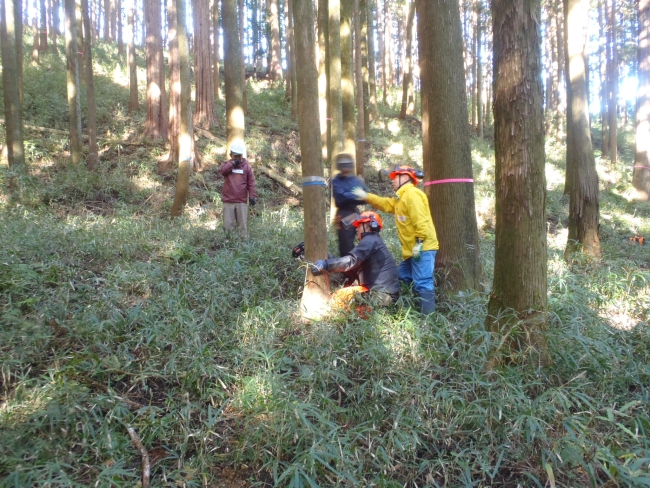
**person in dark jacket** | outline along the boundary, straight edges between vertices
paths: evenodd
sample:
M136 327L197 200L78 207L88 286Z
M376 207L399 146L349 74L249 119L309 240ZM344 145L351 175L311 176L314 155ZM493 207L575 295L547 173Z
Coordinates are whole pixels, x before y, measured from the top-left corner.
M389 305L399 297L400 287L396 262L378 233L384 227L381 218L375 211L365 211L352 223L356 230L356 234L360 241L347 255L339 258L330 258L326 260L320 260L312 264L312 272L318 273L324 270L331 272L347 272L354 271L358 276L359 286L341 288L331 296L333 306L350 298L351 292L371 293L379 298L379 302L383 305Z
M252 206L256 205L256 191L255 180L251 166L243 156L245 149L243 141L237 139L230 147L230 160L222 164L220 172L224 177L224 184L222 190L223 214L223 223L225 231L229 232L236 229L242 237L247 238L247 227L248 205Z
M341 220L351 215L360 213L356 205L363 205L365 202L354 195L351 191L354 188L359 186L367 190L367 188L361 179L354 174L354 161L350 154L342 153L336 157L336 167L340 172L331 181L333 197L337 208L336 215L336 220L338 232L339 252L339 256L345 256L354 248L355 242L355 229L352 227L346 228L341 224Z

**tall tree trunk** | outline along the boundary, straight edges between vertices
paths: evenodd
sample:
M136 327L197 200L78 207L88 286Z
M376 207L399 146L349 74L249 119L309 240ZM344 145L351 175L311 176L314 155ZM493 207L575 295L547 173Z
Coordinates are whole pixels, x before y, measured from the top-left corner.
M70 149L71 162L76 165L81 161L81 136L82 132L81 125L81 117L79 83L79 73L77 37L77 27L75 15L75 0L64 0L65 8L66 36L67 82L67 92L69 119Z
M343 150L343 121L342 117L341 64L340 8L340 0L328 0L328 34L329 70L328 81L329 91L328 108L329 118L331 118L331 152L330 157L333 162L334 156ZM336 170L332 169L332 176L334 176Z
M136 53L134 40L135 28L134 20L135 16L135 0L130 0L127 9L127 25L126 38L128 55L129 77L130 96L129 100L128 111L131 112L139 110L138 88L137 79L137 74Z
M96 104L93 69L92 54L92 44L90 32L90 21L88 0L81 0L81 8L82 12L84 29L86 33L84 37L85 72L87 95L87 106L89 142L89 151L87 161L87 165L90 169L94 169L99 159L99 153L97 141L97 127Z
M214 106L214 95L212 61L210 37L210 15L209 0L192 0L193 10L194 32L196 45L194 62L195 66L194 74L195 86L195 110L193 116L193 125L206 129L217 122L217 118Z
M546 195L544 134L539 20L541 16L540 0L494 0L492 4L494 47L494 91L496 211L494 280L489 302L486 326L488 330L507 333L516 325L521 326L520 341L511 340L509 344L515 350L529 345L539 354L541 363L547 363L547 344L542 333L546 323L547 299L547 256L545 199Z
M483 64L481 61L481 45L483 41L482 37L483 33L483 0L478 0L476 7L476 104L477 134L479 139L483 139Z
M169 128L169 123L165 87L163 50L162 45L161 5L159 0L145 0L145 20L147 25L146 34L146 60L147 82L147 111L144 131L147 136L156 139L166 138Z
M432 215L440 242L440 249L436 258L436 268L441 271L444 278L443 287L454 290L478 289L481 272L479 257L478 236L475 208L467 98L463 60L461 22L457 0L445 1L418 0L418 34L420 50L419 56L422 85L423 157L425 177L425 191L428 196ZM435 183L450 179L459 179L467 181Z
M279 13L278 6L278 0L269 0L269 21L271 29L271 44L270 48L271 52L271 68L270 73L272 82L282 80L281 50L280 41Z
M245 23L245 5L244 0L239 0L238 15L239 34L241 55L241 61L240 71L242 79L242 104L245 116L248 112L247 99L247 83L245 71L245 58L244 54L245 40L244 21Z
M245 119L243 103L243 92L244 88L241 75L241 67L243 62L238 29L236 0L222 0L222 12L224 39L224 64L226 107L227 147L226 154L229 154L229 148L235 140L244 140L245 124Z
M604 49L601 50L604 57L601 61L601 97L602 101L601 106L601 155L604 159L609 157L609 150L610 146L609 141L608 110L609 98L609 83L610 49L610 36L608 6L607 0L603 2L599 2L599 26L601 30L601 39L605 37Z
M212 21L213 43L214 47L213 54L213 81L214 95L218 100L222 100L221 83L219 61L220 63L219 46L219 0L213 0Z
M328 75L329 71L328 22L329 13L328 8L328 0L318 0L318 11L317 15L318 35L318 50L319 54L318 75L319 113L319 117L321 136L322 159L327 162L330 158L329 149L331 145L330 140L331 136L329 114L329 88Z
M415 9L415 2L411 0L409 7L405 34L406 40L403 74L403 89L401 109L398 118L404 120L407 114L412 115L414 107L413 92L412 52L412 45L413 29Z
M18 43L19 36L18 32L22 30L22 21L19 8L14 4L21 0L5 0L0 7L0 36L2 59L2 76L4 100L4 110L6 129L6 143L9 167L18 169L24 167L25 163L23 131L22 122L22 101L20 95L20 86L21 86Z
M174 0L176 4L177 30L176 35L178 47L180 94L179 114L180 128L178 136L179 158L176 188L171 211L172 217L180 216L186 203L189 189L189 180L192 169L192 159L193 140L191 130L190 81L190 65L189 48L186 27L186 7L185 0Z
M59 34L59 26L60 22L59 13L59 7L60 5L59 0L52 0L52 21L53 25L52 34L52 43L55 53L59 52L58 51L57 42L57 37Z
M363 54L362 51L361 25L359 0L354 0L354 32L355 54L355 69L356 91L357 123L356 167L356 172L360 177L364 177L365 151L365 116L364 77L362 65Z
M340 20L341 66L341 95L342 109L341 109L343 129L343 152L350 154L356 160L356 130L355 109L354 86L354 72L352 42L352 20L353 4L354 0L341 0Z
M375 5L376 0L367 0L368 43L368 59L369 81L369 95L370 117L371 122L378 119L377 92L376 56L375 50L374 37L375 31L374 26L373 5Z
M556 24L557 58L557 79L558 83L557 88L558 91L556 95L557 99L555 106L556 130L555 136L558 141L564 140L564 114L560 102L560 92L563 82L566 83L565 66L566 66L565 55L564 27L563 15L562 0L555 0L556 11L554 19Z
M616 164L617 158L617 116L618 94L618 82L617 39L616 0L611 0L610 21L611 59L609 73L609 103L608 110L609 140L609 153L611 162Z
M40 31L39 50L44 52L48 52L48 46L47 23L47 17L46 0L40 0L40 12L41 26Z
M117 2L120 0L111 0L110 8L110 12L111 16L110 21L111 41L113 42L117 41Z
M116 7L117 29L118 55L123 57L124 53L123 31L122 29L122 0L116 0Z
M391 35L391 21L389 4L389 0L383 0L383 33L382 31L383 47L382 72L382 101L385 106L388 102L388 90L390 82L391 73L390 69Z
M569 258L578 248L577 244L581 245L584 253L591 255L600 255L600 243L598 231L599 210L598 179L592 145L589 118L589 110L587 92L587 64L585 55L589 9L589 0L564 0L565 36L568 56L566 69L567 75L567 146L565 194L570 194L569 215L569 231L565 257Z
M32 52L32 61L37 62L39 58L39 37L38 18L36 14L38 5L36 0L35 0L33 5L33 9L34 15L32 18L33 47Z
M180 71L179 48L177 32L177 24L178 19L176 9L176 0L167 0L167 8L168 30L170 81L169 106L169 121L168 138L170 147L168 161L172 165L178 165L180 149L179 145L180 133L180 106L181 88Z
M297 75L297 71L295 47L295 39L293 13L293 4L294 0L285 0L287 4L288 8L289 25L291 34L290 39L287 36L287 43L291 43L290 56L290 71L289 69L291 80L291 102L292 108L291 112L293 116L298 116Z
M291 55L292 43L292 29L289 22L291 21L289 13L289 0L284 0L283 4L284 10L284 17L286 37L285 48L285 55L287 71L287 74L285 86L285 101L291 101L291 83L292 79L291 75L292 63ZM291 115L297 115L293 111Z
M638 7L638 47L637 52L638 74L638 91L636 112L635 156L633 174L633 184L643 197L650 201L650 0L639 0Z
M370 123L370 113L369 70L369 64L371 61L369 58L368 35L369 30L368 21L368 13L367 0L359 0L359 17L361 58L362 80L363 85L364 125L364 129L369 129ZM364 133L364 143L367 137ZM365 152L365 143L364 150Z
M314 56L316 46L313 25L314 16L312 0L294 0L294 23L296 39L296 64L302 68L297 71L297 78L299 102L299 125L301 158L303 181L309 181L310 185L304 185L304 210L305 258L312 262L327 257L326 193L327 189L323 174L322 155L318 125L314 124L312 120L315 113L319 110L318 91L318 76ZM319 319L327 310L330 290L329 273L313 275L308 268L301 304L301 313L304 319Z
M259 0L251 0L251 19L253 63L254 76L256 80L258 71L260 58L259 54L260 46L259 15ZM285 10L286 12L286 5Z
M104 29L103 36L104 41L106 42L110 41L110 0L104 0L104 20L103 25Z

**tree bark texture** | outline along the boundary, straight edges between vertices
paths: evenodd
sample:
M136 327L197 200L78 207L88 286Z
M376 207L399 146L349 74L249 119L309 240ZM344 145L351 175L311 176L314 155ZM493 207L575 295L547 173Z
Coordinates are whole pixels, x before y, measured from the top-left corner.
M162 44L161 5L159 0L145 0L146 42L147 99L147 111L144 132L147 136L156 139L166 138L169 128L169 124L165 86L163 49Z
M48 52L48 44L47 21L47 17L46 0L40 0L40 16L41 24L40 29L39 50L44 52Z
M277 81L282 80L281 49L280 42L279 10L278 7L278 0L268 0L268 19L271 30L271 62L270 73L272 81Z
M245 36L244 26L245 14L245 5L244 0L238 0L238 18L239 34L241 57L240 71L242 80L242 103L244 114L245 116L248 112L247 97L247 89L246 91L247 83L245 69L245 58L244 54Z
M221 86L220 69L219 64L220 60L219 49L219 0L213 0L212 21L213 47L213 81L214 95L218 100L222 100Z
M359 4L359 9L358 22L360 31L359 33L362 79L364 115L364 128L369 130L370 122L370 107L369 78L368 36L368 31L367 0L358 0ZM365 133L363 138L366 138ZM365 152L365 143L364 150Z
M194 71L195 91L195 108L193 116L194 125L206 129L217 122L217 118L214 105L214 95L212 61L210 37L210 15L209 0L192 0L195 43L195 52L194 61L195 67Z
M367 16L368 34L367 38L368 46L368 60L369 82L369 95L370 117L370 122L378 119L377 93L376 55L375 50L374 35L375 35L373 7L376 3L376 0L367 0Z
M413 89L412 54L412 47L413 28L415 9L415 2L411 1L409 7L405 33L406 41L402 82L403 88L401 109L398 118L404 120L407 115L412 115L414 110Z
M481 61L482 57L482 38L483 26L482 19L483 13L482 4L482 0L477 1L477 17L476 34L477 42L476 55L477 59L476 82L477 89L476 92L477 114L477 135L481 140L484 135L483 84L483 69Z
M356 91L357 123L356 165L356 174L362 177L364 176L365 154L365 119L366 113L364 91L363 59L361 33L361 24L359 0L354 0L354 22L355 69Z
M127 13L127 29L126 33L127 51L129 71L129 81L130 93L128 111L131 112L139 110L138 88L137 81L137 74L136 53L134 41L135 29L135 25L134 21L135 17L135 0L129 0L129 3Z
M329 84L328 80L329 66L328 29L328 0L318 0L318 10L317 14L319 59L318 62L318 82L319 104L319 122L321 134L322 155L323 161L328 161L330 158L329 150L330 146L330 130L328 100Z
M299 102L299 124L301 159L303 178L322 179L324 184L321 145L318 125L313 123L313 116L319 111L318 90L318 74L315 62L315 39L313 26L314 14L312 0L294 0L293 6L296 43L296 63L302 68L297 71L297 78ZM305 258L312 262L327 257L326 197L327 187L323 185L304 185L304 210ZM330 289L329 274L313 275L308 268L301 304L301 313L304 319L318 319L327 311Z
M462 52L462 35L458 1L438 0L418 0L418 33L420 49L419 59L422 84L422 102L423 156L425 181L437 181L451 179L473 179L466 88ZM481 272L474 195L474 186L472 182L451 182L425 186L440 245L440 249L436 258L436 268L443 277L443 287L454 290L469 289L478 289Z
M565 194L570 194L569 215L569 231L565 257L569 258L578 248L577 244L582 245L583 252L590 255L600 255L599 222L599 188L591 137L587 88L587 64L585 55L589 9L589 0L564 0L565 36L567 47L567 142Z
M85 68L85 72L87 96L87 115L89 142L89 151L87 161L87 165L90 169L94 169L98 162L99 158L99 153L97 141L97 126L96 103L92 56L92 37L90 34L90 20L88 0L81 0L81 8L82 12L84 29L86 33L84 37Z
M115 6L116 16L116 30L117 30L116 34L118 46L118 52L119 56L123 56L124 54L123 29L122 31L122 0L116 0Z
M638 0L638 47L637 51L638 73L638 91L636 113L635 156L633 174L633 184L643 197L650 201L650 0Z
M352 42L352 17L354 0L341 0L340 36L341 48L341 92L342 110L343 136L343 152L350 154L356 162L356 131L355 108L354 85L354 68Z
M243 62L238 29L237 12L237 5L236 0L222 0L222 11L224 42L224 63L226 110L227 144L226 154L229 154L230 145L237 139L244 141L245 123L245 118L243 102L243 93L244 87L241 72Z
M609 151L610 161L614 164L617 160L617 116L618 94L618 66L617 53L618 49L617 42L617 21L616 0L611 0L610 18L609 23L611 46L611 58L609 68L609 86L608 109L609 141Z
M494 0L492 4L494 47L494 97L496 210L494 282L488 305L487 329L494 331L511 324L512 313L516 313L526 334L517 346L522 347L528 344L538 347L538 351L545 351L545 342L539 333L544 326L547 307L547 254L545 200L546 196L544 130L542 103L541 71L540 0Z
M70 149L71 163L78 164L81 160L81 136L82 132L81 123L80 92L79 94L79 71L77 37L77 28L75 16L75 0L64 0L65 7L66 39L67 83L67 92L69 119Z
M604 36L605 42L602 51L603 58L601 61L602 100L601 111L601 156L608 159L610 146L609 135L609 114L608 110L609 106L609 89L610 85L609 81L610 71L610 49L611 47L609 21L609 10L607 0L599 2L599 22L601 30L601 40Z
M2 76L4 100L4 109L6 129L6 143L9 166L13 168L22 168L25 164L22 112L22 103L19 89L21 82L19 75L18 44L18 31L22 31L22 20L17 11L15 3L21 0L5 0L0 7L0 35L2 59Z
M293 116L298 116L297 74L297 69L295 49L295 40L293 14L293 0L285 0L287 4L287 11L289 19L288 23L290 35L287 36L287 44L292 46L289 53L290 59L290 67L289 71L291 79L291 102L292 108L291 112Z
M328 36L329 68L328 83L329 89L328 110L329 118L331 118L331 151L330 155L332 162L336 154L340 153L343 149L343 130L341 76L342 78L341 65L340 7L340 0L328 0ZM333 177L335 172L333 167L332 175Z
M186 203L189 189L189 180L192 168L191 160L193 145L191 130L190 79L190 62L188 38L186 28L186 7L185 0L173 0L176 4L176 16L177 20L176 33L178 48L180 92L179 116L180 128L178 136L179 158L177 181L171 212L172 217L180 216Z

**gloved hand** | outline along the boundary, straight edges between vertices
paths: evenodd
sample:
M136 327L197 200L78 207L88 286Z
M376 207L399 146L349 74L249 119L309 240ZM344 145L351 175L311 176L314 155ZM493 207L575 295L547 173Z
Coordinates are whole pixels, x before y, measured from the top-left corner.
M422 247L423 249L423 243L421 239L416 239L416 243L412 250L412 256L415 261L419 261L421 257Z
M351 191L358 199L366 201L368 194L363 188L359 187L353 187Z
M327 269L327 262L324 260L319 260L314 263L313 264L312 262L310 267L313 274L318 274Z
M252 207L256 205L256 199L251 197L249 197L249 203L250 207Z

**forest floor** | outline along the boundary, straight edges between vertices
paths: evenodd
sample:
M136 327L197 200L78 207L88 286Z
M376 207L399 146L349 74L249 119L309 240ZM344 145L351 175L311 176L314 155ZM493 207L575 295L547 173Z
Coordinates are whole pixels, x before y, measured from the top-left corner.
M301 199L261 173L262 165L298 183L301 179L297 127L281 88L252 80L248 86L247 142L260 194L250 219L250 240L229 238L222 232L219 165L224 158L224 124L210 129L216 140L197 138L204 168L192 176L189 201L182 218L169 219L176 174L160 172L165 144L140 138L145 111L126 114L128 98L124 63L117 65L113 47L99 44L96 62L101 161L96 171L69 165L65 134L26 130L27 175L0 167L0 486L132 486L141 483L144 457L129 432L140 440L146 452L153 486L623 486L650 486L650 326L650 248L629 240L637 234L650 238L650 204L631 199L632 131L621 129L619 162L613 165L599 158L602 258L562 259L567 237L567 200L564 196L564 147L551 141L547 146L549 342L552 365L542 368L529 364L527 352L503 351L512 359L497 369L486 368L489 353L510 343L483 329L492 274L494 234L494 160L490 140L473 140L475 189L484 276L484 291L440 296L437 313L425 318L413 311L408 295L392 310L376 310L367 318L341 314L310 325L301 324L297 312L305 271L291 256L291 248L303 239ZM391 194L389 183L378 178L377 170L398 162L421 165L420 128L416 120L398 121L397 102L383 108L368 137L367 183L378 193ZM61 53L44 55L38 65L25 64L25 124L66 130L65 63ZM394 256L400 255L392 217L385 215L383 236ZM329 249L336 250L334 232L330 232ZM216 103L222 121L224 102Z

